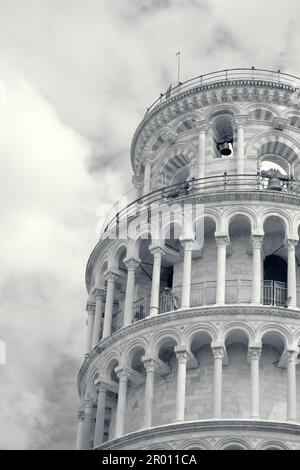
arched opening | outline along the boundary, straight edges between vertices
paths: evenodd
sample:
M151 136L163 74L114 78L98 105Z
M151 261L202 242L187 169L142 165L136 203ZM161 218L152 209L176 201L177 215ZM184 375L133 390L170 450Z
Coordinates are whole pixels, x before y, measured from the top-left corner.
M213 403L212 399L213 391L213 384L214 362L211 347L212 338L211 338L210 334L204 331L196 331L192 336L190 342L190 347L192 362L187 372L186 383L186 420L199 420L210 419L213 413Z
M286 261L282 258L276 255L270 255L265 258L264 263L264 279L272 281L276 281L284 283L287 283L287 265Z
M162 313L178 309L181 303L182 266L183 248L180 239L182 235L183 231L181 223L173 221L170 225L166 226L164 231L165 243L165 253L162 258L161 269L161 290L159 311Z
M134 348L129 355L128 362L129 368L133 369L137 373L136 376L132 376L132 380L128 382L126 412L126 425L125 432L127 433L136 431L141 429L143 421L144 404L146 372L142 361L142 357L145 356L145 350L143 346L139 345Z
M155 348L154 357L157 357L161 361L160 366L160 370L155 374L154 389L154 396L162 398L153 401L152 418L152 426L156 426L170 423L175 414L176 390L177 364L176 354L175 354L174 350L177 345L177 341L172 337L166 336L159 341Z
M250 250L249 250L251 235L251 222L248 217L242 214L238 214L231 218L228 231L229 233L230 245L227 259L226 262L226 281L225 302L228 304L247 303L251 302L251 285L252 281L251 276L251 267L252 263Z
M281 366L280 360L286 347L286 341L282 334L276 331L269 331L264 334L261 339L262 345L262 350L259 363L260 373L260 418L268 420L280 420L284 421L286 418L286 400L287 386L286 369Z
M116 417L117 406L118 394L116 393L118 386L119 381L115 369L119 364L117 359L112 359L108 365L105 375L116 385L115 390L109 388L106 393L106 403L105 412L104 425L103 442L113 439L115 435Z
M206 305L211 305L215 304L216 294L216 279L217 267L216 244L215 236L216 228L216 222L212 217L201 214L202 216L196 219L194 227L195 239L194 249L192 253L192 265L191 288L191 307ZM210 270L206 270L207 266L209 266Z
M112 333L122 328L124 319L124 309L126 289L127 269L124 263L124 260L126 256L126 247L122 245L117 251L114 257L114 266L120 274L120 275L115 283L114 296L113 310L112 317L112 327L111 325Z
M234 134L232 120L232 114L227 113L223 113L217 115L212 121L212 133L214 141L215 147L215 155L220 158L229 157L233 157Z
M263 279L263 303L266 305L287 306L287 251L284 245L285 235L285 227L283 221L279 218L275 216L271 216L266 219L264 226L265 234L263 244L263 251L264 255L262 279Z
M227 334L225 339L226 357L226 367L223 368L223 406L222 415L224 418L233 419L248 417L250 413L249 406L249 400L244 400L250 388L250 380L249 367L247 363L247 359L249 339L247 333L239 329L234 329ZM230 401L225 401L228 396L232 397Z

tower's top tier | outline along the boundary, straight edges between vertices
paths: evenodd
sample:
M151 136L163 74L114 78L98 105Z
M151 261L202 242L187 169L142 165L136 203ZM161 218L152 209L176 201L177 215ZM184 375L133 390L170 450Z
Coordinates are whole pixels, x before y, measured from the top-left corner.
M219 71L191 79L169 90L151 105L137 129L133 138L131 150L131 161L137 183L145 178L145 166L151 164L151 191L191 178L207 177L225 173L236 173L236 160L238 153L238 136L239 128L244 127L245 164L243 169L244 173L256 173L257 168L267 156L272 156L272 162L287 170L285 162L281 161L283 158L295 167L298 160L296 140L300 127L300 103L299 98L300 78L285 73L252 68L248 69L244 68ZM205 171L199 167L199 152L201 137L204 133L206 138L205 163ZM289 136L284 143L280 136L284 130ZM293 168L293 176L298 177L297 168Z

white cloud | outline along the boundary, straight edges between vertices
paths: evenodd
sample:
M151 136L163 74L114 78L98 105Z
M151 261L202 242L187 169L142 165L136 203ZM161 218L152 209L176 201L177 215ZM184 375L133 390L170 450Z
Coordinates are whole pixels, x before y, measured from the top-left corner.
M300 8L295 0L244 0L155 0L50 0L0 0L0 82L7 85L7 101L0 108L0 207L1 211L0 336L7 344L7 366L0 366L1 399L0 404L0 448L69 447L74 442L76 419L76 370L83 353L85 291L84 286L85 263L96 239L97 206L111 203L130 187L129 147L133 132L146 109L157 96L177 79L175 51L182 50L182 79L224 68L254 65L265 68L282 68L287 72L299 74L300 65L297 49L300 34L297 28ZM56 400L55 393L56 387L60 391ZM63 434L59 435L53 429L60 429Z

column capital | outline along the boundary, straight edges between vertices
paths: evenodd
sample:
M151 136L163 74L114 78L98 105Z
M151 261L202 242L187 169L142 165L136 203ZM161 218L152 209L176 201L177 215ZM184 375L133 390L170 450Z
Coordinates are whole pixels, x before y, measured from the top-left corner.
M229 243L229 239L227 234L221 234L216 233L215 236L216 243L218 247L227 246Z
M224 351L224 347L222 346L215 346L211 345L213 346L211 347L214 358L215 359L223 359L225 355Z
M147 373L150 372L154 372L156 371L158 367L158 363L155 359L148 357L144 357L146 356L142 357L142 362L144 366Z
M109 387L109 385L105 382L101 380L97 384L97 389L98 393L104 392L108 392L107 391Z
M84 410L78 410L78 419L79 421L83 421L84 420L84 416L85 416Z
M185 250L189 251L193 251L194 249L195 244L195 240L192 238L180 237L180 241Z
M297 245L298 245L299 241L299 239L286 239L284 242L284 246L289 250L294 250Z
M174 351L176 355L176 357L179 363L181 363L186 364L190 356L188 352L185 347L175 347Z
M92 293L92 296L93 294L96 300L97 300L97 298L105 297L106 293L106 289L94 288L91 293Z
M161 256L165 254L165 250L164 245L160 244L152 244L149 246L149 250L150 252L153 256L157 256L159 255Z
M104 277L107 281L114 282L119 279L120 275L118 271L116 270L110 269L104 273Z
M252 359L260 359L262 350L262 349L263 348L255 346L257 347L249 347L249 358Z
M136 258L130 257L132 258L128 258L124 259L124 263L128 271L135 271L136 269L139 265L142 259Z
M88 397L84 399L84 404L85 410L88 409L92 409L95 404L95 399L90 396L88 396Z
M115 370L116 374L120 382L127 382L128 378L129 380L130 373L127 369L121 366L119 366L115 368Z
M264 236L262 235L256 235L254 233L251 237L252 247L254 249L261 249L263 244Z
M297 359L299 354L299 349L290 349L288 350L287 351L287 362L296 362Z
M95 313L96 304L93 302L88 301L86 305L86 311L87 311L89 315L94 315Z
M135 188L141 188L143 185L143 175L133 175L132 178L132 183Z
M233 124L236 125L237 128L244 128L247 123L248 119L248 115L238 114L236 116L235 114L232 120Z
M152 164L152 155L150 154L146 154L143 159L143 163L144 167L147 166L151 166Z
M209 131L212 126L211 125L208 121L204 120L200 121L198 126L199 134L205 134Z

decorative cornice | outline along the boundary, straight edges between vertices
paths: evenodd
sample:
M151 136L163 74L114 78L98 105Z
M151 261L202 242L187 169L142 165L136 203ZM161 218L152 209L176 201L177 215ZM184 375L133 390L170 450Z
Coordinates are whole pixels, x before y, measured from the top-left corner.
M267 432L282 435L283 433L289 435L300 436L300 425L292 423L273 421L251 420L229 420L193 421L176 423L145 429L128 434L119 438L108 441L96 448L96 450L111 449L120 449L124 446L136 443L145 439L153 440L154 437L159 440L165 436L171 439L177 435L183 436L188 433L195 432L201 437L201 432L220 431L226 431L231 433L241 431L255 431L255 436L260 432Z
M264 201L273 203L277 205L281 203L296 206L300 206L300 195L294 194L288 194L280 192L270 191L234 191L226 190L218 193L191 195L177 198L176 201L186 205L192 201L195 203L203 204L208 203L216 203L232 201ZM107 244L107 238L100 240L94 249L88 261L86 271L86 288L89 290L93 267L97 261L100 252L104 249Z
M157 326L161 325L163 327L172 320L182 320L186 323L188 319L197 318L201 319L202 317L209 316L211 319L213 315L218 316L224 316L230 314L231 318L244 315L247 317L250 315L272 318L276 318L296 320L300 320L300 311L272 306L248 305L231 305L203 307L198 307L187 309L182 309L158 315L154 317L148 317L143 320L137 322L122 328L100 342L85 359L79 371L78 376L77 383L79 394L81 393L81 386L90 366L102 352L123 338L129 337L135 332L144 330L152 326Z
M215 97L210 93L218 88L224 91L230 88L243 87L239 101L245 102L252 101L251 98L257 99L257 88L265 88L270 91L266 96L263 94L260 95L259 103L268 103L273 102L276 104L284 104L288 107L291 107L290 98L290 94L294 93L296 89L283 83L261 80L228 80L195 87L170 98L157 106L146 115L139 125L133 137L131 148L131 162L134 169L134 160L137 144L148 123L152 120L156 122L156 125L161 125L159 119L154 119L160 113L164 114L163 125L175 118L171 110L172 106L176 106L176 116L187 112L199 108L201 99L187 99L196 94L203 94L203 98L201 107L209 106L214 103ZM289 93L285 100L274 93L271 93L272 89L282 90ZM230 93L223 92L222 97L223 103L232 103L232 98ZM168 115L168 119L165 118L165 109L170 108ZM182 101L182 107L178 106L178 101ZM144 142L148 139L144 137ZM155 130L155 123L153 123L154 128Z

